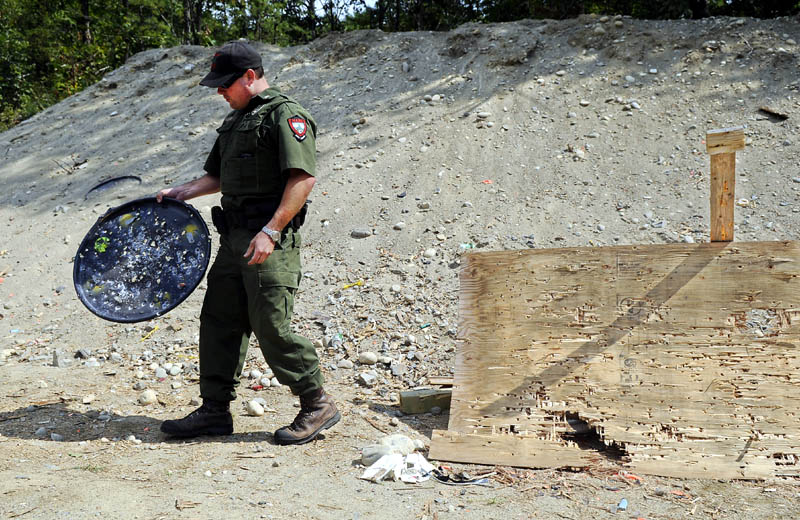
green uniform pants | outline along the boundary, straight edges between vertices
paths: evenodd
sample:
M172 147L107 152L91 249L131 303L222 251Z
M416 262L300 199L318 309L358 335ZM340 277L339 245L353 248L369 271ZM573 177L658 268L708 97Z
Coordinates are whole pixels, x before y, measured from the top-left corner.
M300 251L301 238L299 232L287 229L274 251L263 264L247 265L249 259L242 256L256 232L234 228L229 234L220 237L220 248L208 275L208 286L201 313L199 350L200 360L200 389L202 398L221 401L230 401L236 398L235 388L238 384L246 356L251 332L255 333L266 361L281 384L288 385L296 396L322 387L323 382L317 354L310 340L291 332L291 321L295 295L301 276Z

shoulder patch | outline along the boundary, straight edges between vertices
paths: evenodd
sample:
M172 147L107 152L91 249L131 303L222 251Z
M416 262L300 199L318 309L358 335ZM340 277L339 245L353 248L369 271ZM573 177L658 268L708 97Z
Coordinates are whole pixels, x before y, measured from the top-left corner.
M308 125L306 120L299 116L293 116L288 119L289 127L297 140L302 141L306 138Z

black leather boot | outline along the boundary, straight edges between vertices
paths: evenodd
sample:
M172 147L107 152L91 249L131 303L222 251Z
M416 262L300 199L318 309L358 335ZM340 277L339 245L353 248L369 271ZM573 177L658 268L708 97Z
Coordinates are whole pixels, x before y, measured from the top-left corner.
M203 435L230 435L233 431L233 423L229 408L229 402L205 400L201 406L182 419L163 421L159 429L164 433L172 436L188 438Z
M283 445L304 444L314 439L323 430L330 428L340 420L341 416L337 409L333 399L321 388L300 396L301 409L292 424L278 429L274 434L274 438L277 444Z

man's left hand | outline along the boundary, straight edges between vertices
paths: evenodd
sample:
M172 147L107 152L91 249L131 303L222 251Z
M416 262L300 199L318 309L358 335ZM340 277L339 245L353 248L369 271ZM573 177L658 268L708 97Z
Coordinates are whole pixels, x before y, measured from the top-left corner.
M264 233L259 231L252 239L247 250L243 256L246 258L251 257L247 265L262 264L273 251L275 245L272 239Z

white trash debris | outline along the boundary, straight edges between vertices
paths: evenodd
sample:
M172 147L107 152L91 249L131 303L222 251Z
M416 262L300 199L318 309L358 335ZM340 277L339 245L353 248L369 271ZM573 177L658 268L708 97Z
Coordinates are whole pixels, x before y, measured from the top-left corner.
M400 480L407 483L419 483L428 480L435 467L420 454L414 453L405 456L400 454L395 453L385 455L365 470L360 478L376 482L388 479L395 480Z

